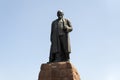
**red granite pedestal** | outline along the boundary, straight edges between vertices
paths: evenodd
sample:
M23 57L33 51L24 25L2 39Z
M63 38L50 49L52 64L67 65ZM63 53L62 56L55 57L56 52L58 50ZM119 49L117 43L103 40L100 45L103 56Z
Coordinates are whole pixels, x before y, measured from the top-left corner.
M75 67L69 62L56 62L54 63L50 63L42 64L41 66L41 70L39 74L38 80L80 80L80 77Z

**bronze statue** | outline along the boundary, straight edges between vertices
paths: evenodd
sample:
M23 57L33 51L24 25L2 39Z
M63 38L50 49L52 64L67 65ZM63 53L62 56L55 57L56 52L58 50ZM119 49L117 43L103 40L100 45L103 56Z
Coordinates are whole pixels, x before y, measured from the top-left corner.
M51 29L51 33L50 37L51 43L50 53L49 62L58 62L65 61L69 61L70 58L69 55L71 52L70 41L69 36L69 32L73 31L72 30L72 27L70 21L67 19L63 18L64 14L61 10L58 10L57 15L58 19L57 19L52 22Z

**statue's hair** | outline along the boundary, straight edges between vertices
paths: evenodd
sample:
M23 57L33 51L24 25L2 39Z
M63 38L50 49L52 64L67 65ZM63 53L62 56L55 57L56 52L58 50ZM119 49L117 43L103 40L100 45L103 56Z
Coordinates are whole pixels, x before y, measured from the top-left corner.
M58 15L58 13L62 13L64 15L63 11L62 10L58 10L57 13Z

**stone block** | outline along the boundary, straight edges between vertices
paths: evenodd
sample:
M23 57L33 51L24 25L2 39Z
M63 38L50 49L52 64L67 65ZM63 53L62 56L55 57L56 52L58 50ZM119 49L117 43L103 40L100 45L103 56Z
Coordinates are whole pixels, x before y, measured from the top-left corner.
M40 70L41 68L39 75L38 80L80 80L80 77L75 67L69 62L53 62L55 63L50 63L42 64Z

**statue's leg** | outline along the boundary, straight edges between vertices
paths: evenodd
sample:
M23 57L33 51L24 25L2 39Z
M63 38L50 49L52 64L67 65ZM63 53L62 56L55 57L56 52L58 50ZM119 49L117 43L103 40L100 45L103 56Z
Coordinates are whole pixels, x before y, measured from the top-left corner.
M60 62L61 60L61 53L59 52L57 53L55 53L55 61L53 62Z
M55 58L55 53L50 53L49 62L54 62Z
M71 53L66 52L68 53L64 53L66 54L65 58L66 56L66 61L69 61L70 59L69 54Z
M60 37L61 49L62 54L61 52L62 55L62 61L69 61L69 57L68 48L68 44L66 35L64 35Z

